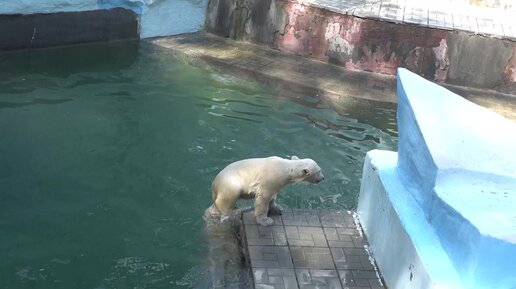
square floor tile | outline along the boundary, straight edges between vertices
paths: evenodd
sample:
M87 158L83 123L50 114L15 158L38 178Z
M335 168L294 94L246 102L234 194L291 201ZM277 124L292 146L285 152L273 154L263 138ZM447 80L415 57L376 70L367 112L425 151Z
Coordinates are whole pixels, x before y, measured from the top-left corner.
M257 268L261 267L268 268L293 268L292 260L290 252L288 246L248 246L248 249L252 268Z
M291 252L294 265L295 268L320 269L335 269L331 253L329 248L300 247L299 247L290 247Z

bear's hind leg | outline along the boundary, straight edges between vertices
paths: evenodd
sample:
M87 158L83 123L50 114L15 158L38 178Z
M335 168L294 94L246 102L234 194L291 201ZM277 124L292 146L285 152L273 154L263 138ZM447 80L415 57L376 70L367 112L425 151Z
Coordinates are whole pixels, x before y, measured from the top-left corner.
M236 199L231 196L226 196L222 194L218 194L218 195L214 203L216 208L223 214L230 214L235 208L236 203Z

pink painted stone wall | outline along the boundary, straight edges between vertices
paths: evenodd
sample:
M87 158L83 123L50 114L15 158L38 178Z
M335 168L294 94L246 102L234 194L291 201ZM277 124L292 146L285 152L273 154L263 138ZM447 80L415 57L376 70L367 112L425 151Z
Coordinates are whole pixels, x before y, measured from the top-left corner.
M226 22L231 24L223 29L229 37L268 46L285 52L303 56L343 66L349 69L395 75L397 67L404 67L430 80L458 85L492 89L507 93L516 94L516 42L508 39L503 40L464 32L430 28L417 25L393 23L372 19L367 19L333 12L294 1L286 0L210 0L207 17L207 30L217 34L216 15L230 15ZM259 23L270 23L265 26Z
M409 25L401 25L345 15L307 6L294 2L284 2L284 8L289 16L289 20L283 34L277 34L275 40L275 48L283 51L305 56L345 66L350 69L368 71L394 75L397 67L406 67L426 77L440 81L445 81L447 72L446 40L447 32L442 30Z

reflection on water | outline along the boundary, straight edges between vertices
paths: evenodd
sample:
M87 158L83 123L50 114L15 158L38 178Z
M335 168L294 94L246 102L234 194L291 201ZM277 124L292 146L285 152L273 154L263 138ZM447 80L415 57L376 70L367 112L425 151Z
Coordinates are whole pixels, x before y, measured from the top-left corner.
M119 43L0 54L0 261L0 288L206 288L223 273L211 272L212 260L224 260L224 268L239 268L242 260L237 253L233 229L213 226L205 232L204 211L212 204L210 188L214 176L231 162L246 158L276 155L282 157L296 156L313 158L321 167L327 180L318 185L297 184L285 187L279 194L278 202L285 207L353 209L356 205L365 153L372 149L395 149L397 138L394 108L386 105L353 100L331 105L315 96L292 95L180 63L166 52L146 45L137 46ZM246 275L235 275L238 282L245 282ZM206 258L214 255L228 258Z

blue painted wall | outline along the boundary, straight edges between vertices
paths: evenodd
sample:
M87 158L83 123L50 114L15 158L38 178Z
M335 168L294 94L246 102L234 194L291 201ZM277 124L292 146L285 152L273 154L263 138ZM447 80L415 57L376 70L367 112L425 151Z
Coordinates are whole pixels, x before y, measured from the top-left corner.
M375 151L369 152L366 159L358 207L358 214L387 285L392 289L410 289L414 288L431 289L443 288L458 289L516 289L516 203L516 124L449 91L401 67L398 71L398 153Z
M2 0L0 7L0 14L23 14L83 11L101 9L108 9L116 7L122 7L133 10L141 16L141 27L140 34L142 38L180 34L198 31L202 28L207 0Z

